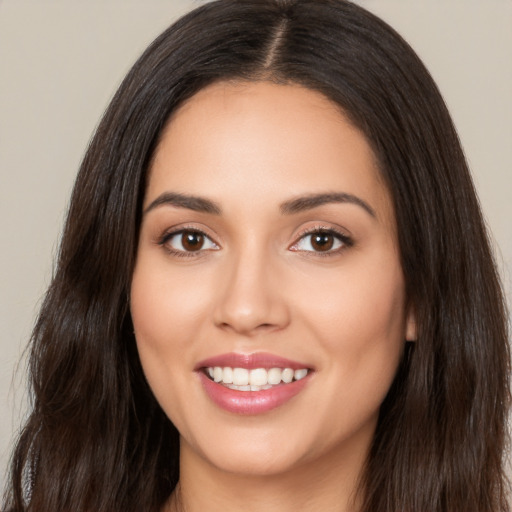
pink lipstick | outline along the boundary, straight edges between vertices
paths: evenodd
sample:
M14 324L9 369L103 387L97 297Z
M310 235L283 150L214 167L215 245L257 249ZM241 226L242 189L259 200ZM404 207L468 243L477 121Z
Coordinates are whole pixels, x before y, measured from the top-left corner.
M200 377L203 388L210 399L221 408L229 412L248 415L255 415L270 411L286 403L303 390L310 380L313 370L310 365L267 353L244 354L228 353L203 360L196 365L195 369Z

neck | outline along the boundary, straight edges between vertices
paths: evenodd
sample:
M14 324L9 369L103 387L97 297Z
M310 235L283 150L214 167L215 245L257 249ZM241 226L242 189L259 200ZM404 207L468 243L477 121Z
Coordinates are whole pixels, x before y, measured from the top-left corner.
M320 460L308 461L280 474L260 475L231 473L215 467L191 449L189 445L182 440L180 462L180 481L164 512L237 512L241 510L248 512L319 512L359 512L361 503L357 495L358 482L365 460L360 454L330 453Z

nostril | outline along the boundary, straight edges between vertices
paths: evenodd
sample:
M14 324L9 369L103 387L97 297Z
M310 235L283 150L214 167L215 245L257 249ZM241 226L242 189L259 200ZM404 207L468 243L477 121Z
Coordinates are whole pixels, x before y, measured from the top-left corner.
M236 331L246 331L261 332L261 331L265 332L274 330L279 328L279 326L271 323L265 323L259 324L253 327L249 327L241 325L233 325L228 322L223 322L219 324L220 329L230 330L232 329Z

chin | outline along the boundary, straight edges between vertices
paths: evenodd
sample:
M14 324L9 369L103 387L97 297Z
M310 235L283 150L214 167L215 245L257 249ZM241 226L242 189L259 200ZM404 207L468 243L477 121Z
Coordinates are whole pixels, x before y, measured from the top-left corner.
M224 472L249 476L259 476L263 477L286 473L301 465L305 458L307 451L299 440L289 436L283 436L282 430L276 437L275 432L263 431L255 429L251 432L236 432L231 431L229 435L218 434L202 440L203 442L190 444L182 437L182 450L191 450L207 461L213 466Z
M296 453L291 456L284 454L266 453L262 452L256 456L249 457L245 454L241 453L234 457L233 456L211 457L210 462L221 471L242 476L259 477L267 477L285 474L290 472L300 466L300 462L297 458Z

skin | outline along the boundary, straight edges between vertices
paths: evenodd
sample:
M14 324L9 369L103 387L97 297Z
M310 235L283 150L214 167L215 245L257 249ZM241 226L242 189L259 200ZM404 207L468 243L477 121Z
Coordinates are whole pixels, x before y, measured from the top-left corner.
M405 306L404 281L399 259L395 221L389 193L380 178L372 151L363 135L344 117L339 108L322 95L297 85L258 83L217 83L202 90L175 112L163 134L150 168L136 263L131 290L131 308L139 354L148 381L160 405L181 433L180 489L170 497L168 508L190 511L357 511L355 490L375 429L379 408L393 380L406 339L415 339L414 319ZM314 370L306 387L286 404L260 415L238 415L218 408L204 392L194 366L203 359L228 352L249 353L266 352L306 363ZM293 213L282 211L281 204L299 197L325 193L345 193L364 201L372 213L356 202L331 202ZM214 201L222 213L199 212L183 206L153 202L167 192L194 195ZM161 242L164 235L185 228L203 231L207 237L201 250L184 253L180 234ZM334 230L351 240L348 244L332 236L333 250L317 251L305 230Z

